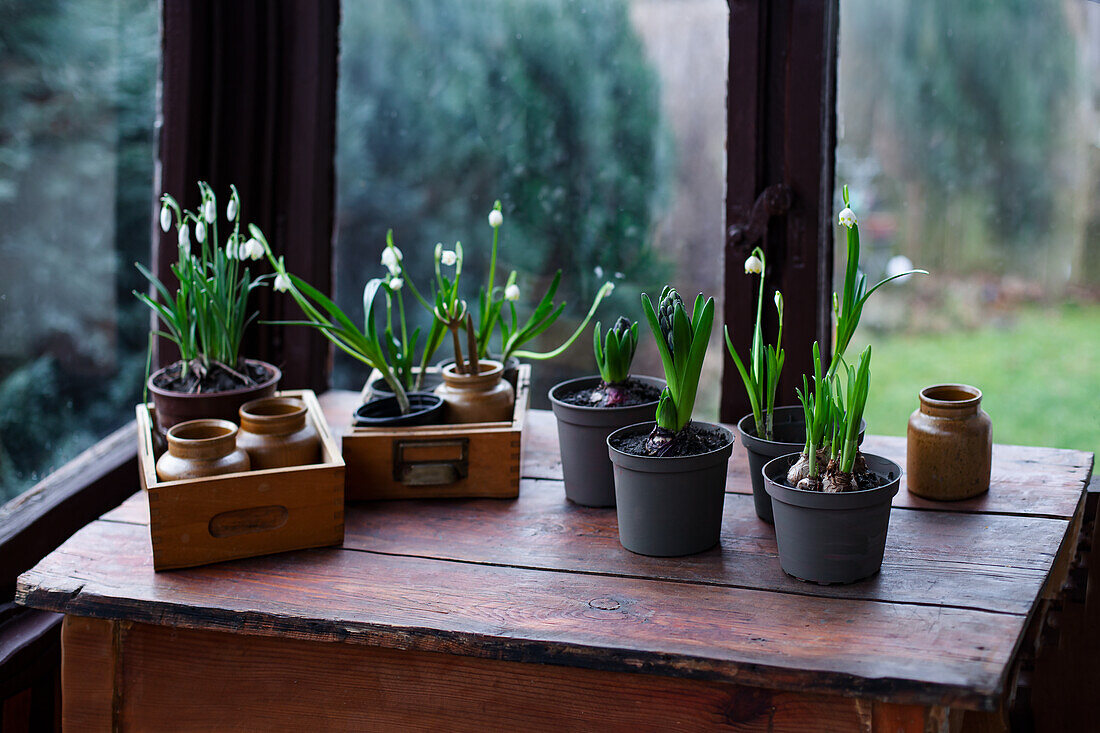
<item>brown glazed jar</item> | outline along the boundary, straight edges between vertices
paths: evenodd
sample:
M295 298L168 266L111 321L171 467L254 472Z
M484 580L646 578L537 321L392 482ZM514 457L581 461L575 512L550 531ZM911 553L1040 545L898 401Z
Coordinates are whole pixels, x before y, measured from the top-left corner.
M951 501L971 498L987 491L990 483L992 444L991 419L980 407L982 392L976 387L958 384L944 384L927 387L919 393L920 406L909 418L907 434L907 491L924 498L940 501Z
M297 399L285 397L267 397L248 402L239 408L240 428L237 438L237 447L248 453L253 469L267 469L320 463L321 455L321 440L316 428L307 419L307 409L304 403Z
M435 393L444 400L444 422L448 424L488 422L511 422L515 396L511 384L502 378L504 370L500 362L484 359L479 361L480 373L475 375L457 373L454 363L446 366L442 370L443 383L435 389Z
M215 419L201 419L178 423L169 429L167 435L167 452L156 462L156 474L161 481L176 481L246 471L251 468L248 454L236 447L238 427L230 421Z

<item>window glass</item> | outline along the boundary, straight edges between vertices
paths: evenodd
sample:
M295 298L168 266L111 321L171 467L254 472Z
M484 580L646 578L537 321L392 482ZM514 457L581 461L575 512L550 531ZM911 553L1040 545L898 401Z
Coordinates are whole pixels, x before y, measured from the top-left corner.
M472 285L465 296L473 306L487 270L492 231L486 220L496 198L503 202L500 256L504 270L518 270L522 320L560 269L564 273L558 297L568 305L559 322L531 345L537 351L556 347L578 326L604 279L617 285L596 314L606 328L622 313L640 322L644 335L635 363L635 374L660 374L660 364L641 312L639 293L656 293L669 281L689 297L700 290L720 300L723 197L728 8L722 0L382 0L344 5L342 14L337 166L338 175L337 301L360 321L364 281L385 273L379 259L388 227L417 283L427 288L435 243L462 242L466 256L462 279ZM554 360L535 362L533 405L547 407L546 390L562 378L595 373L590 328L567 353ZM716 328L697 415L716 416L721 355ZM366 375L351 359L337 356L334 381L337 387L359 389ZM453 356L449 340L436 359Z
M1100 5L1093 2L960 2L956 0L845 0L841 5L838 107L837 190L847 182L860 220L865 268L872 282L909 261L933 274L884 287L869 300L857 339L873 344L872 395L866 412L870 431L903 436L920 388L934 383L963 382L982 388L997 442L1094 449L1100 445L1100 411L1095 409L1100 388L1100 34ZM843 244L837 246L838 264L843 262Z
M159 44L157 3L152 0L35 0L0 0L0 397L0 502L11 498L108 433L133 418L133 405L140 399L149 313L132 298L131 289L143 287L132 263L149 260L152 201L154 95Z

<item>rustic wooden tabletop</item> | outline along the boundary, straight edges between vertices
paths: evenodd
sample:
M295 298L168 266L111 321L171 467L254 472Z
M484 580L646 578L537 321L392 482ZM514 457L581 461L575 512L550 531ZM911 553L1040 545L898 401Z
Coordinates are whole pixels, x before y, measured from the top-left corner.
M980 710L996 709L1012 680L1014 658L1041 600L1060 589L1077 538L1093 456L1076 451L996 446L991 490L985 497L944 505L912 497L903 487L896 497L882 571L873 578L847 586L811 586L782 573L772 528L755 517L743 448L736 446L730 465L721 546L697 556L663 559L633 555L618 544L615 511L575 506L564 499L553 416L532 410L525 439L522 489L518 500L453 500L368 503L348 506L344 547L304 551L156 574L152 571L147 505L141 492L78 533L18 581L19 602L68 614L188 628L359 644L528 662L735 682L744 685ZM340 392L323 397L326 413L336 428L346 425L355 394ZM864 448L904 463L905 439L868 436Z

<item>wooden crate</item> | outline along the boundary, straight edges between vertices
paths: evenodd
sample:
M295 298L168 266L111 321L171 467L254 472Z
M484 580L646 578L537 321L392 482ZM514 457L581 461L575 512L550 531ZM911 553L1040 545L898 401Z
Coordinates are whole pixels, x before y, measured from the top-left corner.
M530 365L520 364L514 385L516 397L512 421L395 428L365 428L352 426L342 438L343 456L347 466L347 500L436 498L516 498L519 492L523 430L529 402ZM370 398L369 385L378 375L374 373L369 380L363 394L364 401Z
M308 418L321 436L323 462L312 465L250 471L189 480L161 481L156 477L152 427L152 405L137 406L139 474L148 498L154 569L159 571L299 549L342 544L344 533L344 463L314 393L309 390L279 392L280 396L295 397L306 403Z

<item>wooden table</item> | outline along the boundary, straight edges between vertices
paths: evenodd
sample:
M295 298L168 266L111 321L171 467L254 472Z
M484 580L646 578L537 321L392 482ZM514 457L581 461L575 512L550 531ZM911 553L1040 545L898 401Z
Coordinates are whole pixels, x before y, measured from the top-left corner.
M960 727L995 729L1042 627L1042 616L1069 578L1086 510L1084 490L1092 469L1092 454L1036 448L996 447L990 494L958 504L937 504L898 492L881 574L851 586L802 584L781 572L772 528L755 518L743 450L738 446L731 461L721 547L699 555L669 560L637 556L618 545L615 510L581 508L564 500L553 417L533 410L525 438L524 479L519 500L385 502L348 506L344 547L297 552L158 574L152 572L147 507L140 493L74 536L19 580L18 599L28 606L63 612L63 712L66 729L313 730L374 728L521 729L935 730ZM904 439L868 437L864 448L904 463ZM324 401L333 425L345 425L354 394L330 393Z

